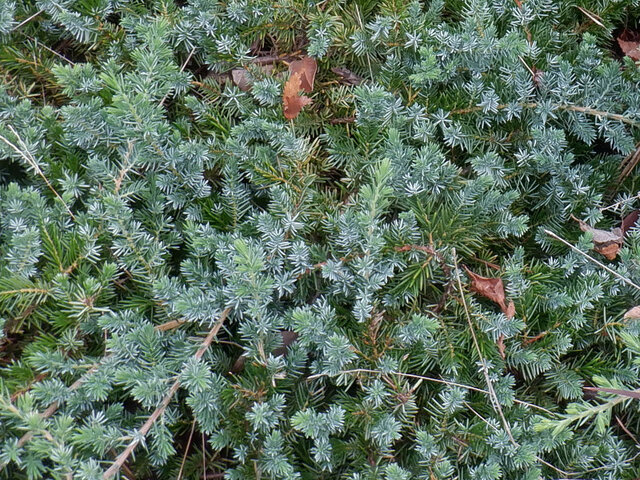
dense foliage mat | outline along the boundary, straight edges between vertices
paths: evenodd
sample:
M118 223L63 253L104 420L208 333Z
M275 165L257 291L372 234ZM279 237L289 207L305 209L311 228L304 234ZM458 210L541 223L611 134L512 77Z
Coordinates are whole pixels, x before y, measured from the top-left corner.
M640 377L640 285L640 234L637 229L640 92L638 3L630 0L323 0L0 0L0 478L15 479L153 479L429 479L526 480L560 478L629 479L640 477Z

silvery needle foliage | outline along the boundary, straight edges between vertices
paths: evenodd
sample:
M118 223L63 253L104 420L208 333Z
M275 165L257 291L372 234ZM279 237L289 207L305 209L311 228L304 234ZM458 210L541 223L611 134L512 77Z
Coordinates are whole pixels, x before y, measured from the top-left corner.
M592 238L570 216L607 231L638 207L636 173L619 177L620 166L632 159L638 139L639 69L616 46L621 30L636 30L640 11L636 1L586 0L578 4L548 0L361 0L355 1L173 0L0 0L0 479L102 479L111 467L123 478L526 480L563 478L630 479L638 477L639 401L582 387L637 390L640 324L622 314L640 302L640 237L631 226L614 261L593 252ZM282 93L291 60L312 56L319 64L310 104L291 122L283 116ZM507 317L496 304L471 289L468 272L502 280L516 313ZM196 353L218 321L223 325L202 356Z

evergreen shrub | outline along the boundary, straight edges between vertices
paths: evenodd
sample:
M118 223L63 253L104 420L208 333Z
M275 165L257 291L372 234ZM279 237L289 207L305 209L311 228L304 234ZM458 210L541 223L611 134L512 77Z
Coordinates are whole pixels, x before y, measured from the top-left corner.
M640 319L630 309L640 302L640 234L636 227L639 185L634 170L640 113L640 71L616 40L637 33L640 8L636 0L19 0L0 1L0 478L13 479L335 479L632 479L640 476L640 401L632 397L640 386ZM318 64L309 103L290 121L283 114L283 94L291 62L309 57Z

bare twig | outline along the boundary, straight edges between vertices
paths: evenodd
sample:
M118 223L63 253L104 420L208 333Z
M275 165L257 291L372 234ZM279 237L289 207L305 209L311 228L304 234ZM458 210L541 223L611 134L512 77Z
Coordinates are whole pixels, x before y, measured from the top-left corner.
M9 130L15 135L24 150L19 149L15 144L10 141L4 136L0 135L0 139L5 143L23 158L45 182L48 187L62 203L74 222L76 218L62 197L58 193L46 177L36 161L33 157L15 129L10 125L8 125Z
M177 480L181 480L183 471L191 444L193 435L195 430L196 420L194 419L192 423L192 426L183 457L178 475L177 476Z
M472 337L473 343L480 360L482 373L483 373L493 408L500 417L504 428L511 442L514 446L518 446L518 444L514 438L509 424L505 417L489 376L486 362L482 354L473 325L468 307L466 301L460 277L456 253L454 248L453 253L455 268L456 279L470 332Z
M624 123L633 126L637 126L638 122L631 118L622 115L599 110L589 107L575 105L555 104L551 106L558 110L572 111L586 114L592 116L606 118ZM482 111L484 107L475 106L466 108L454 110L450 112L453 115L459 115L472 113ZM524 108L537 108L539 104L534 102L522 103L519 105ZM507 108L508 104L501 104L497 106L498 111Z
M286 55L282 56L274 55L267 56L257 57L251 60L251 63L258 65L267 65L279 62L286 62L294 59L296 57L293 55Z
M43 8L21 22L11 30L13 32L19 29L26 24L44 12Z
M191 59L197 47L195 46L194 46L186 59L183 63L180 69L180 72L183 72L186 67L186 66ZM168 97L170 92L169 90L164 96L161 100L160 102L160 106L162 106Z
M600 208L601 213L602 212L611 210L615 210L623 206L636 200L640 199L640 193L638 193L638 194L615 203L609 205L605 207ZM640 149L637 151L640 152ZM639 157L640 159L640 154Z
M181 384L180 379L176 379L161 403L138 431L138 435L134 438L120 455L116 459L107 471L103 475L104 480L110 479L117 473L140 442L141 438L144 438L156 421L161 417L171 401L174 395L178 390ZM222 313L194 356L195 359L200 359L213 341L227 317L231 309L227 308Z
M616 414L615 419L618 424L627 435L633 440L637 447L640 445L638 442L637 438L633 435Z
M18 32L23 35L28 39L36 44L39 48L43 48L57 56L71 65L75 65L75 63L58 52L50 48L46 45L40 42L39 42L37 38L34 38L28 35L23 32Z
M577 10L578 9L594 23L603 28L606 28L604 24L603 23L603 19L596 14L585 9L579 6L576 6Z
M620 166L621 172L618 177L616 185L618 185L624 181L635 168L640 161L640 143L638 143L635 150L630 154L622 161Z
M427 381L465 389L489 395L488 391L480 388L441 379L432 377L395 371L383 372L379 370L367 369L351 369L337 372L339 375L346 374L368 373L382 375L386 373L403 377ZM551 415L558 415L553 412L543 407L520 400L514 399L514 403L516 403L531 408L537 409ZM307 377L308 380L328 376L328 374L320 373Z
M171 330L185 323L185 320L172 320L159 325L155 326L155 329L159 331L164 331Z

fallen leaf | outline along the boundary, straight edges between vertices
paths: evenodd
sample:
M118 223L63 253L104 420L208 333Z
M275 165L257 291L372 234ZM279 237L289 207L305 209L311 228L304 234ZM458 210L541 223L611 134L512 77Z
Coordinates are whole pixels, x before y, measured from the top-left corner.
M617 254L620 249L620 245L616 243L610 243L610 244L599 246L594 245L594 250L601 254L609 260L614 260L617 256Z
M253 74L248 70L244 68L237 68L232 70L231 71L231 77L234 84L242 91L250 91L256 80ZM257 65L251 70L265 76L271 75L274 67L271 63L266 65Z
M339 82L343 84L350 85L359 85L363 82L363 78L355 74L347 68L341 67L335 67L330 70L340 77Z
M625 216L621 223L621 229L624 235L630 229L634 227L639 217L640 210L635 210L626 216Z
M291 74L300 73L301 89L310 94L313 90L314 81L317 70L317 63L312 57L303 57L301 60L292 61L289 65L289 70Z
M240 90L245 91L249 91L253 82L253 79L248 71L245 69L239 68L241 69L233 69L231 72L233 82Z
M639 319L640 317L640 306L635 306L629 310L625 313L623 318L626 319Z
M592 227L585 222L572 216L572 218L578 222L581 230L584 232L590 232L593 237L594 250L610 260L615 259L623 243L624 235L622 228L618 227L615 228L610 231L603 230Z
M290 79L285 83L283 94L284 114L285 118L290 119L296 118L304 106L305 106L311 103L311 98L304 96L298 96L298 94L301 89L301 73L296 72L291 74Z
M515 314L515 305L511 301L507 307L503 281L501 278L494 278L484 277L476 274L465 267L466 270L472 280L471 287L470 285L471 290L498 304L503 312L508 318L512 318Z
M629 57L636 61L640 60L640 33L630 31L625 29L618 37L617 40L620 47L624 54Z

